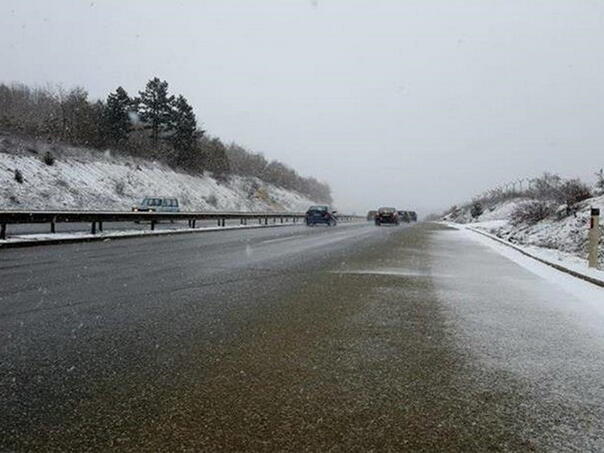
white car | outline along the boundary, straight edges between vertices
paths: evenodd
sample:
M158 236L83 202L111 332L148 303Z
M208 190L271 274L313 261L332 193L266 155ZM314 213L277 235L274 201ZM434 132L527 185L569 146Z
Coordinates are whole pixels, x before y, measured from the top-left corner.
M131 211L138 212L180 212L178 198L159 197L155 196L156 197L145 197L142 202L138 205L133 207Z

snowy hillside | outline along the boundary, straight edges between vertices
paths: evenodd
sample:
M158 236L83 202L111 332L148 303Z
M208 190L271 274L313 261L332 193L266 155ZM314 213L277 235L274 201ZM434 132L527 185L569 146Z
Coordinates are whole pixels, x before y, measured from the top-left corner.
M590 207L599 208L604 213L604 195L591 198L578 203L576 213L562 216L555 214L533 224L522 223L514 225L511 221L512 214L518 205L528 200L524 198L517 198L500 202L486 207L480 216L472 218L469 206L462 208L455 214L450 213L445 216L444 220L460 223L464 223L484 230L516 244L522 244L547 249L558 254L560 260L565 259L569 256L585 258L587 254L587 235L590 218ZM604 265L604 247L601 246L600 262Z
M177 172L163 164L138 158L79 148L51 145L40 142L29 142L11 137L0 136L0 209L91 209L129 210L146 195L158 195L178 197L182 210L287 210L296 211L305 210L313 201L300 194L268 184L258 179L232 176L222 183L208 175L194 176ZM50 152L55 158L54 165L47 165L44 161L45 152ZM22 184L15 180L15 170L20 170L23 177Z

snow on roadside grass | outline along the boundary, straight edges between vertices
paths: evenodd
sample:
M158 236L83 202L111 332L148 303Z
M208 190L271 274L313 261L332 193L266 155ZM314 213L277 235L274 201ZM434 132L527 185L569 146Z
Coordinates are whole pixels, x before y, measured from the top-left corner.
M562 260L573 257L580 259L587 257L587 237L591 207L600 208L604 213L604 196L590 198L577 204L576 213L560 218L551 216L532 225L525 224L513 225L510 220L511 214L518 204L526 200L525 198L518 198L501 202L485 208L483 214L473 220L468 212L462 212L458 218L453 219L445 217L445 221L453 221L459 224L466 224L497 236L514 244L532 247L547 256L566 257ZM600 261L604 268L604 246L601 246ZM559 255L554 254L559 251Z

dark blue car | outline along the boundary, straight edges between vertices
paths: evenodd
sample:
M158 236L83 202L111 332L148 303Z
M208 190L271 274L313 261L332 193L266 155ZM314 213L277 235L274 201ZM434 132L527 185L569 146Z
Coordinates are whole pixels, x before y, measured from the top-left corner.
M334 226L337 224L337 220L335 216L335 211L331 211L329 206L312 206L307 210L305 218L306 223L309 227L318 224L324 224L328 226Z

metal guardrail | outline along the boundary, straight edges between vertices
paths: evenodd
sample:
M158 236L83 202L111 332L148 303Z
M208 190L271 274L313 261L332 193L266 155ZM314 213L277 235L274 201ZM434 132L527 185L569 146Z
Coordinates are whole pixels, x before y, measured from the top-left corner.
M155 229L155 225L161 221L187 221L189 228L196 228L197 220L216 220L218 226L225 226L227 220L239 219L241 225L247 225L249 221L256 221L260 224L268 225L270 220L274 223L285 223L289 221L296 223L305 217L305 213L297 212L248 212L218 211L196 212L152 212L128 211L124 212L100 211L0 211L0 239L6 239L8 224L33 224L48 223L50 227L50 233L56 233L56 223L91 223L91 234L96 234L97 230L103 232L103 222L149 222L151 231ZM360 216L344 215L338 215L337 219L344 222L364 218Z

